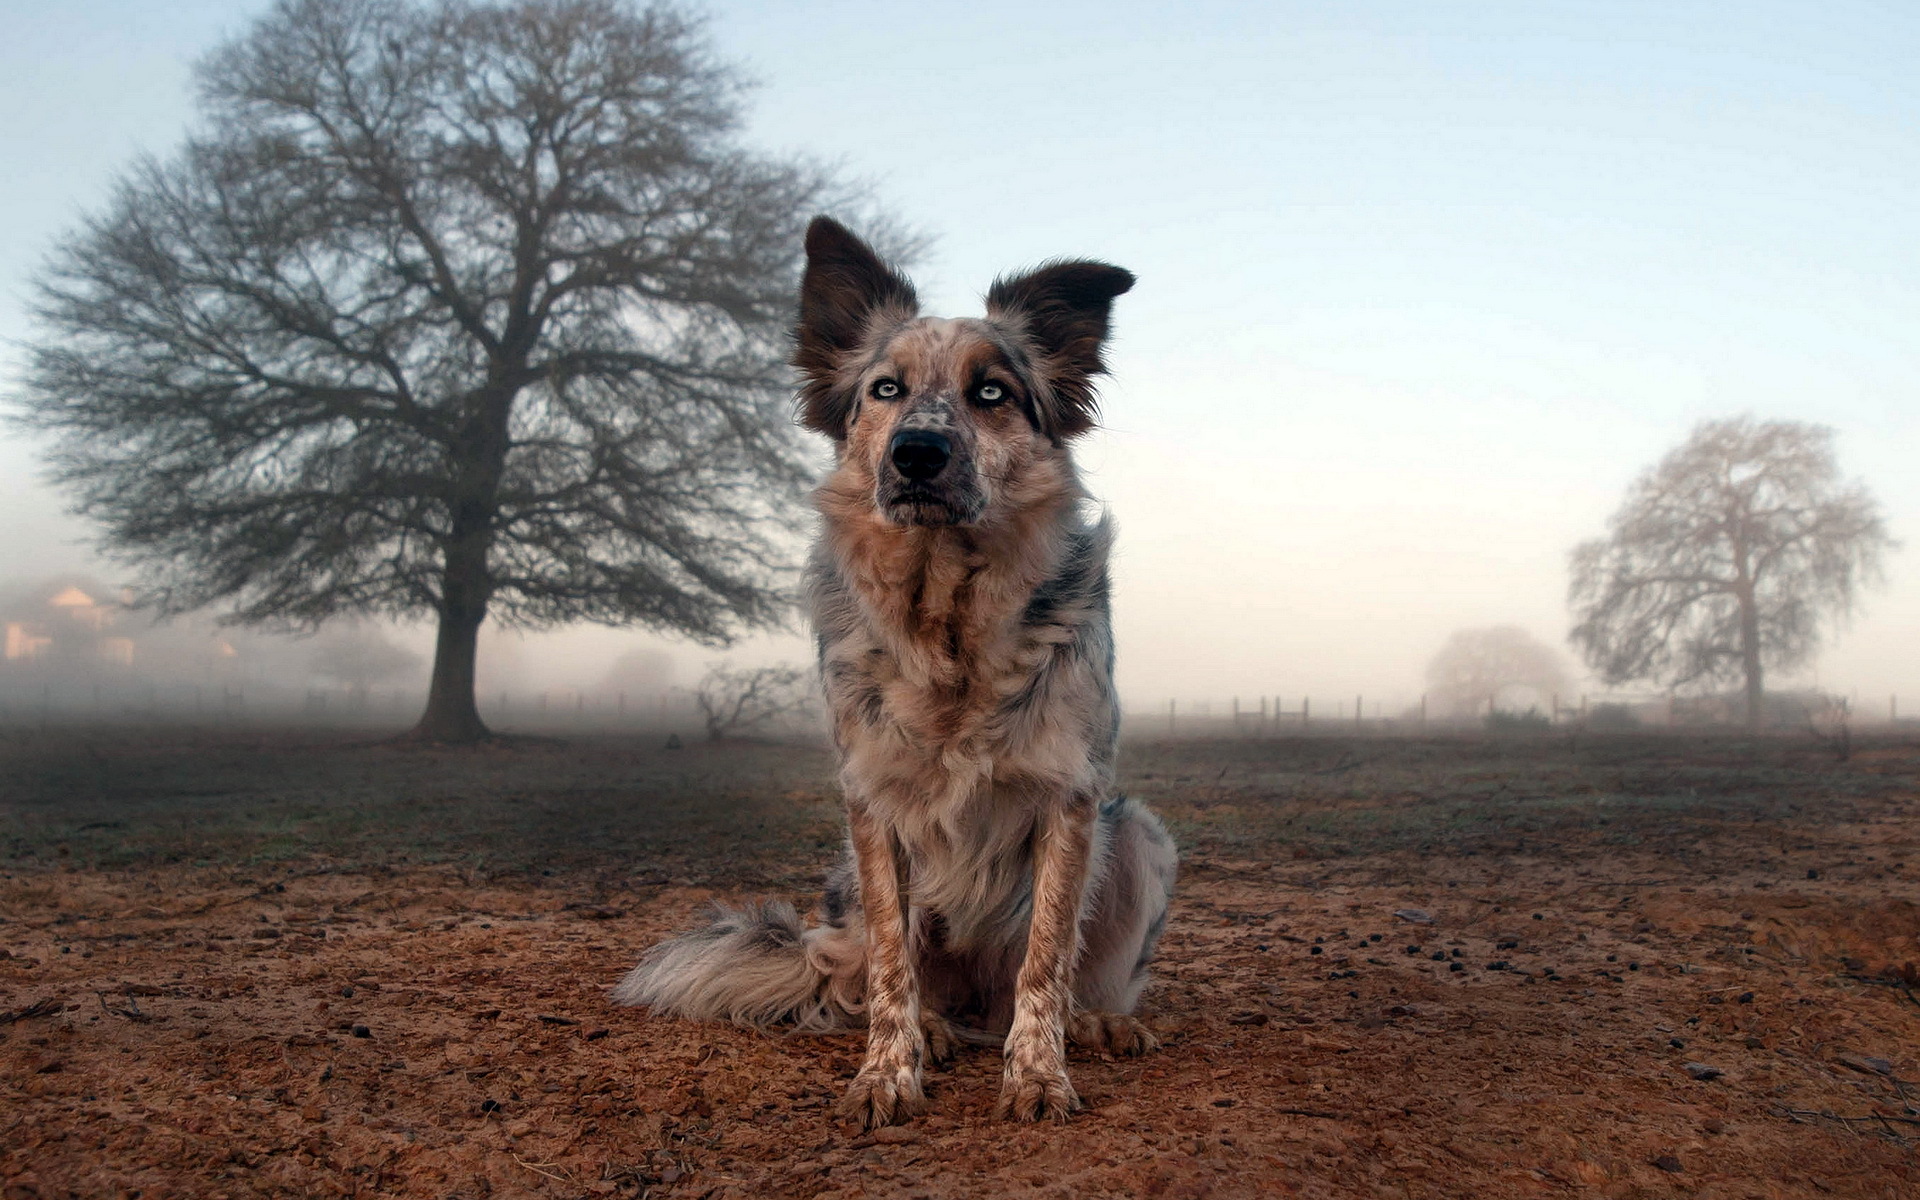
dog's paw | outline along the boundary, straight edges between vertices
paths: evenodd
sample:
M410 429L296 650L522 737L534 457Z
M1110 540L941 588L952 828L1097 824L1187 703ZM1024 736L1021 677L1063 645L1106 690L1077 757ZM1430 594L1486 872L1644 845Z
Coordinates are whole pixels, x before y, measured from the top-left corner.
M910 1068L862 1068L836 1107L836 1116L864 1131L887 1125L902 1123L926 1109L927 1103L917 1071Z
M1074 1014L1067 1023L1066 1038L1072 1044L1101 1054L1120 1056L1138 1056L1159 1048L1159 1042L1143 1023L1132 1016L1091 1010L1082 1010Z
M1031 1122L1047 1119L1063 1123L1070 1113L1081 1108L1082 1104L1064 1070L1046 1071L1009 1072L1004 1080L996 1108L996 1116L1002 1119Z
M943 1016L934 1012L922 1011L921 1022L928 1061L937 1064L945 1063L953 1058L961 1043L955 1034L951 1023Z

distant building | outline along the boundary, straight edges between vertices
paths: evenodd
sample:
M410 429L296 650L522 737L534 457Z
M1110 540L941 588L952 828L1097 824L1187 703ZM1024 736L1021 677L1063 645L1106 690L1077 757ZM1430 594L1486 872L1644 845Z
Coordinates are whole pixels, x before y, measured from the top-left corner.
M204 679L231 674L239 668L242 655L231 636L202 622L188 621L160 625L132 607L132 594L126 589L112 589L86 578L62 577L20 589L0 598L0 675L72 678L112 675Z
M63 580L41 586L15 598L4 610L4 661L9 664L61 665L70 666L88 663L131 669L135 656L135 639L116 631L128 614L126 593L109 601L110 591L86 581Z

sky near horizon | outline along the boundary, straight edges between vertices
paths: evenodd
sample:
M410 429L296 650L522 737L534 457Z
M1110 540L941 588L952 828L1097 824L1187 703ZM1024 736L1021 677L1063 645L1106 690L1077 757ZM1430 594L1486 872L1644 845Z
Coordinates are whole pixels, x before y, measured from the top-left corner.
M1867 481L1909 547L1920 529L1920 141L1920 8L1891 4L1385 3L820 5L735 0L710 5L714 42L756 78L747 135L756 145L840 162L935 243L915 273L929 311L973 312L993 275L1056 255L1096 255L1130 268L1141 282L1117 303L1104 429L1081 445L1080 462L1120 528L1115 602L1123 695L1136 706L1264 694L1411 704L1427 660L1455 628L1511 623L1563 645L1567 550L1601 531L1628 483L1706 418L1742 413L1831 424L1845 471ZM192 120L189 64L264 7L239 1L7 3L0 80L8 121L0 203L0 338L23 337L27 275L137 153L168 153ZM1895 691L1920 699L1920 573L1911 547L1889 557L1887 584L1817 662L1817 680L1879 712ZM94 566L17 434L0 451L0 585ZM591 631L545 636L514 655L541 682L568 683L644 635ZM805 657L798 639L761 639L740 648L746 660ZM683 647L685 678L715 655Z

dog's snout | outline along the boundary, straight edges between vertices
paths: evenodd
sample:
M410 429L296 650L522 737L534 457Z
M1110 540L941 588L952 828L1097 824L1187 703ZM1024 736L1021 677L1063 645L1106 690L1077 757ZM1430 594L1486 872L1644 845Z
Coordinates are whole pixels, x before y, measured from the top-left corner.
M900 432L891 440L890 455L892 463L902 476L911 481L922 482L934 479L945 469L952 456L951 442L946 435L931 430L917 429Z

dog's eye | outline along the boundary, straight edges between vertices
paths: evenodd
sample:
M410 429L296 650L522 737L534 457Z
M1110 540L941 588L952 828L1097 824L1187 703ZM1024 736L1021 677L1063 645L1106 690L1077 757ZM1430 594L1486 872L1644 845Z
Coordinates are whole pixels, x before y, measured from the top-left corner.
M1005 391L1000 385L993 383L986 383L979 386L974 393L975 401L983 406L991 407L998 404L1005 399Z
M873 396L879 399L885 400L898 399L902 393L902 388L898 382L890 379L881 379L873 385L871 391Z

